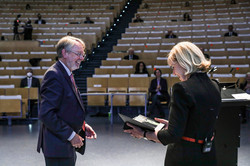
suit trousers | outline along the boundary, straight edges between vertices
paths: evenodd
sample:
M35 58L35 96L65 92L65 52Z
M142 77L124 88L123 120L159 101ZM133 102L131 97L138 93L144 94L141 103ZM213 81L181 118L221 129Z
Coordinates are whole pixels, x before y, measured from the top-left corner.
M71 158L57 158L45 157L45 160L46 166L75 166L76 162L76 159L77 157L75 152L75 156Z

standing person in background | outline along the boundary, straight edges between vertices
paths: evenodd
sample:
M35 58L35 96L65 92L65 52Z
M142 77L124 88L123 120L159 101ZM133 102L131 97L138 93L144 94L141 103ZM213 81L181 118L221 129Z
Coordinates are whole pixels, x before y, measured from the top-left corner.
M135 74L147 74L149 77L149 74L147 70L146 66L144 62L141 61L137 63L136 66Z
M78 68L85 57L85 43L80 39L70 36L66 36L59 40L56 47L59 61L58 61L47 70L44 76L41 87L41 103L39 115L39 119L42 121L38 141L37 151L40 152L40 148L42 148L44 154L46 166L75 166L76 160L76 148L80 148L85 145L86 141L85 139L96 139L97 135L90 125L84 122L86 113L83 104L79 91L76 86L72 72ZM84 131L85 136L77 134L81 130Z
M40 83L39 79L33 76L33 70L30 68L29 67L26 71L27 75L27 77L21 80L20 85L20 87L24 88L26 87L30 88L32 87L36 87L40 88Z
M152 80L149 88L150 96L151 101L152 99L152 104L150 110L148 114L148 116L150 116L156 113L156 108L158 109L159 117L164 118L165 118L165 114L163 108L162 110L161 101L167 101L168 104L170 100L170 96L168 92L168 87L166 79L165 79L161 77L162 73L163 72L159 69L157 69L154 72L154 76L155 74L156 78Z
M35 19L35 24L46 24L46 22L43 18L42 20L42 17L40 13L37 14L38 19L36 21Z
M23 34L24 32L24 40L32 40L32 36L33 26L31 24L31 20L28 20L25 24Z
M19 25L21 22L20 18L21 16L19 13L14 21L13 27L13 31L14 35L13 40L20 40L19 32L18 29Z
M174 84L171 97L169 121L162 119L154 119L165 124L165 128L162 130L157 130L154 132L145 131L129 123L127 125L133 128L129 130L124 131L137 138L141 138L145 137L150 140L160 143L164 145L168 145L165 160L165 166L216 166L216 157L214 139L215 122L219 113L221 102L221 96L219 86L214 81L210 80L205 71L209 68L211 62L206 60L200 49L195 45L189 42L179 42L170 52L168 58L168 63L173 69L173 74L178 76L181 82Z
M128 52L128 55L124 56L124 58L122 59L129 60L137 60L140 58L138 56L134 54L134 49L133 48L129 48L127 52Z

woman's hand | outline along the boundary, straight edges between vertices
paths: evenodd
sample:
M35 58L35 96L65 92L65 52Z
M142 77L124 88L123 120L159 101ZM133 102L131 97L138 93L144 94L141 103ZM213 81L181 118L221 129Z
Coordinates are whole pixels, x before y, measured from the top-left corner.
M123 131L127 133L128 133L135 138L139 138L137 139L143 138L144 131L140 128L136 126L129 123L127 123L125 124L133 129L128 129Z
M164 128L162 129L168 129L168 127L169 121L164 119L158 118L154 118L154 120L160 123L165 124Z
M140 139L145 137L142 136L144 135L144 131L140 128L136 126L129 123L127 123L128 126L132 128L132 129L123 130L125 131L123 132L129 133L132 137ZM149 132L149 130L146 134L146 138L149 140L160 143L160 142L157 137L157 135L158 131L153 132Z

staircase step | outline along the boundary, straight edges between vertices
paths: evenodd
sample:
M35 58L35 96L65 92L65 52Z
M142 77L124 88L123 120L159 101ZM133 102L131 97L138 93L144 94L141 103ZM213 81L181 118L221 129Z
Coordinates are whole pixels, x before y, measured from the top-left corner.
M78 86L81 93L86 93L87 87L87 77L91 77L94 73L95 68L97 68L101 65L101 61L106 59L107 58L107 54L113 50L113 46L117 44L117 40L122 38L121 37L121 33L125 33L126 29L137 11L142 0L129 0L127 1L131 4L126 4L127 8L122 9L121 11L125 10L124 14L123 12L121 13L122 17L116 18L114 20L114 24L115 22L116 26L111 26L113 31L109 31L106 33L110 34L103 37L104 41L101 41L97 44L100 46L95 48L91 51L95 53L88 55L88 61L83 63L81 66L83 67L76 72L75 73L76 83ZM82 96L84 102L86 105L87 96ZM119 19L119 21L116 20Z

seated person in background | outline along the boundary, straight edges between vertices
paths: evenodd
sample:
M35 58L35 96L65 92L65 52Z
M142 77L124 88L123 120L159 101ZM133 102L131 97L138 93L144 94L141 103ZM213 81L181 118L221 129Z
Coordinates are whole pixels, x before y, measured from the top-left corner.
M127 52L128 52L128 56L127 54L124 58L126 60L137 60L140 58L138 56L134 54L134 49L133 48L129 48Z
M148 9L149 7L147 3L144 3L142 7L142 9Z
M32 40L32 34L33 28L31 24L31 20L28 20L25 24L24 28L23 26L24 30L23 32L24 36L24 40Z
M247 94L250 94L250 73L249 71L246 75L246 77L245 81L241 84L240 85L240 89L244 90ZM243 124L247 122L246 115L246 108L247 110L246 106L242 106L241 109L242 118L242 122Z
M68 5L68 9L71 9L69 10L73 9L73 6L72 5Z
M139 14L136 14L136 18L137 19L133 20L133 23L143 22L144 20L141 19Z
M166 79L165 79L161 77L162 73L160 69L156 69L154 72L154 74L156 77L156 78L152 80L149 88L149 92L151 93L150 97L152 101L151 109L150 107L149 110L148 116L150 116L155 113L156 109L155 109L157 106L158 110L158 114L159 114L161 118L165 118L165 114L163 109L162 111L161 102L162 101L167 101L169 104L170 98L170 96L168 92L168 87Z
M238 35L237 33L233 31L233 25L229 25L228 28L228 32L223 35L226 37L235 36L239 36Z
M231 4L237 4L236 1L237 0L231 0Z
M93 24L95 22L91 20L89 16L86 16L86 21L85 19L84 24Z
M189 1L186 1L185 3L185 7L190 7L190 5Z
M165 36L165 38L177 38L177 36L171 31L173 30L168 30L168 32Z
M46 21L42 19L42 17L40 13L37 14L38 19L36 21L35 19L35 24L46 24Z
M189 14L188 13L184 13L183 17L183 21L192 21L192 19L191 19Z
M73 36L72 32L67 32L67 36Z
M31 10L31 8L30 4L26 4L26 10Z
M40 88L40 82L38 78L33 77L33 70L30 68L29 67L26 71L27 73L27 77L21 80L20 87L25 88L23 87L28 87L28 88L32 87L36 87Z
M146 66L144 62L141 61L137 63L136 66L135 74L147 74L149 77L149 74L147 70Z
M27 73L27 77L21 80L20 87L23 88L27 88L36 87L38 88L38 92L40 92L40 83L39 79L32 76L33 74L33 70L30 68L29 67L26 71ZM28 101L30 101L30 102L27 114L27 117L37 117L37 112L38 114L37 110L38 110L37 104L37 100L34 100L32 99Z
M209 58L211 57L207 54L205 52L204 48L200 48L200 49L207 60L211 59Z

